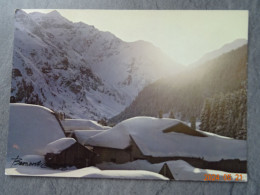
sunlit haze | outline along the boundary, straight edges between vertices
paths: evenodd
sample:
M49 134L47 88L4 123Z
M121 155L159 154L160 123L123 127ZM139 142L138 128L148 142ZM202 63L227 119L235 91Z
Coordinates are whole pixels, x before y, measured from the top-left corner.
M248 11L189 11L157 10L56 10L64 17L73 22L83 22L90 25L94 25L98 29L104 31L109 31L124 41L131 42L139 40L147 41L152 43L163 51L175 61L181 64L187 65L197 60L205 54L237 39L247 39L248 33ZM28 13L37 12L47 13L54 10L34 10L23 10Z

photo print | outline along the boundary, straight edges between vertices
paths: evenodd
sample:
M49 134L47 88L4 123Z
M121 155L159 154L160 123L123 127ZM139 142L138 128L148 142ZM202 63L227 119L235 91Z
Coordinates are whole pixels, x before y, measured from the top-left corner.
M15 12L12 80L10 98L10 112L8 142L5 175L57 177L111 178L122 179L169 180L224 182L247 182L247 63L248 11L156 10L41 10L18 9Z

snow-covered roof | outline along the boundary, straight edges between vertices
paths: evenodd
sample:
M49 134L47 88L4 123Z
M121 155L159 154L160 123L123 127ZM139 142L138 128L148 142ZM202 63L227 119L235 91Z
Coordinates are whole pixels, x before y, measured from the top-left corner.
M85 145L86 141L86 140L92 136L96 135L104 131L102 130L75 130L74 132L75 138L76 136L77 141L83 145Z
M92 137L88 140L87 139L87 144L89 144L95 146L108 147L110 148L123 149L127 148L130 144L130 135L132 136L140 134L146 136L145 134L149 132L152 133L152 131L158 129L158 130L162 130L179 123L179 121L178 120L166 119L160 119L149 117L136 117L124 121L118 124L114 127L111 129Z
M164 118L160 119L151 117L136 117L123 121L111 129L97 135L90 137L87 141L87 145L120 149L124 149L131 145L131 137L144 155L156 157L188 157L201 158L210 161L218 161L222 159L235 159L246 160L246 141L242 140L236 140L218 136L214 134L204 134L208 137L203 137L193 136L182 133L178 133L174 132L164 133L163 130L181 123L183 123L176 119L168 119ZM199 131L197 132L204 133Z
M62 129L52 111L45 107L20 103L16 103L14 104L10 104L9 130L8 143L8 157L15 157L18 155L20 156L28 154L37 154L41 153L45 146L49 143L58 139L66 137L65 136Z
M112 127L104 126L103 126L96 122L97 121L82 119L64 119L66 120L61 120L61 123L65 131L82 130L104 130L109 129Z
M48 144L47 145L45 148L45 154L50 153L58 154L69 147L75 143L76 143L76 140L73 138L62 138L57 140L56 140Z

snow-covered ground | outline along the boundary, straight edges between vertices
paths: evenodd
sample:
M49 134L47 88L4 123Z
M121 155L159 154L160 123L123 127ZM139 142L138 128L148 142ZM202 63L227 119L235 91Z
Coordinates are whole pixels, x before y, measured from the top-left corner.
M206 135L206 137L193 136L183 133L172 132L166 133L162 131L168 128L175 126L183 122L176 119L172 119L164 118L160 119L151 117L133 117L135 118L128 119L118 124L111 129L93 136L88 139L85 144L92 146L96 146L120 149L124 149L131 145L131 138L134 140L143 155L157 157L189 157L200 158L209 161L218 161L224 159L234 159L247 160L247 152L246 141L242 140L237 140L221 136L211 133L205 133L202 131L193 130Z
M44 166L44 157L35 155L27 155L20 158L20 161L8 161L7 166L5 170L6 175L29 176L34 176L57 177L74 177L79 178L77 177L94 178L103 178L126 179L136 179L159 180L170 180L160 174L149 171L141 170L101 170L96 167L88 167L80 169L76 169L75 167L71 167L64 169L54 169L48 168Z
M204 169L196 168L192 166L184 161L180 160L176 161L172 161L166 162L173 175L176 181L177 180L183 180L202 181L209 181L207 176L210 175L210 180L212 180L212 175L215 175L214 181L237 181L242 182L240 181L246 182L247 180L247 174L237 173L232 173L221 171L208 169ZM216 176L218 176L218 179L216 179ZM230 175L230 177L227 176ZM240 177L238 176L241 175Z
M152 164L145 160L139 160L123 164L107 163L98 164L97 167L89 167L78 169L74 167L70 167L62 169L54 169L48 168L44 166L44 157L36 155L27 155L20 158L20 161L9 161L5 173L7 175L32 176L62 177L74 177L97 178L104 178L127 179L142 179L163 180L167 180L169 179L160 174L159 173L166 162L175 180L184 180L201 181L205 181L206 175L212 174L217 175L219 179L215 179L214 181L236 181L236 179L237 178L242 179L237 181L241 182L247 181L247 174L236 173L232 173L221 171L206 169L201 169L193 167L184 161L180 160L174 161L170 161L154 164ZM230 175L230 179L226 180L228 175ZM240 177L236 176L239 175Z
M24 167L20 167L18 168L9 168L5 170L5 174L8 175L30 176L34 176L55 177L74 177L79 178L77 177L94 178L103 178L124 179L136 179L157 180L169 180L168 178L156 173L151 172L147 171L131 170L125 171L127 170L112 170L114 171L109 170L103 171L95 167L88 167L80 169L61 171L63 170L56 170L45 168L38 168Z
M155 164L152 164L145 160L139 160L131 162L130 162L123 164L117 164L110 162L105 162L101 164L98 164L97 167L103 170L146 170L151 171L157 173L159 173L165 163L167 164L175 180L184 180L201 181L205 181L205 174L209 175L218 175L220 179L216 179L213 181L239 181L246 182L247 180L247 174L241 173L232 173L221 171L208 169L204 169L196 168L192 166L186 162L182 160L173 161L169 161ZM230 180L227 179L228 175L231 175ZM241 175L239 178L237 175ZM235 180L238 178L240 179L239 180Z
M25 104L19 103L14 104L10 104L10 110L8 140L8 151L7 156L11 158L19 155L21 156L29 154L40 154L47 144L58 139L65 137L64 133L55 116L53 112L45 107L34 105Z

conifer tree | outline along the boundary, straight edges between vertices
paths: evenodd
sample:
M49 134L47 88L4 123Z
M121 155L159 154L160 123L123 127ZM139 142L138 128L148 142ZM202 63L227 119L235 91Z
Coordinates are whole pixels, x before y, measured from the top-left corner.
M217 110L218 114L216 127L216 131L214 131L218 134L221 134L221 132L224 132L226 124L227 124L227 122L224 118L225 110L225 97L223 93L222 92L219 96L219 101L218 112Z
M218 96L214 96L211 100L211 112L209 120L209 128L210 132L214 132L214 133L216 132L217 122L218 117L219 103L219 98Z
M210 100L208 99L206 99L203 106L201 113L200 119L201 119L200 129L204 131L209 131L209 127L210 111L211 111L210 108Z

